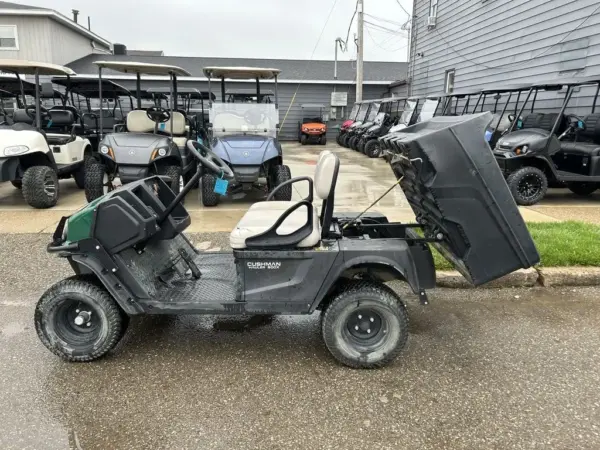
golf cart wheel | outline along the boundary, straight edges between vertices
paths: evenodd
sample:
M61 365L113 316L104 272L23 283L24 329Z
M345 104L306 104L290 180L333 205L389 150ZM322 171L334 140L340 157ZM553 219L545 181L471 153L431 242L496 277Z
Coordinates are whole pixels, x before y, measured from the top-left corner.
M53 207L57 204L59 192L59 185L57 173L51 167L43 166L32 166L25 171L22 180L22 192L25 199L29 205L35 208L41 209Z
M530 166L526 166L517 170L508 177L507 182L511 192L517 204L524 206L534 205L543 199L548 189L548 180L543 171L535 167Z
M85 175L86 167L85 162L73 175L76 185L79 189L84 189L85 187Z
M342 146L342 137L339 133L336 138L336 141L338 145Z
M349 142L349 145L352 150L357 151L357 149L358 137L355 136L351 138Z
M395 292L383 284L374 282L356 281L347 284L340 289L325 310L321 324L323 338L327 347L331 353L340 363L353 368L371 369L385 366L394 360L402 351L408 338L408 316L403 302Z
M111 190L111 186L109 186L107 170L105 166L97 162L91 162L85 171L84 189L86 198L88 202L91 202L103 196L103 195Z
M11 181L12 186L18 189L22 189L22 180L15 180Z
M285 165L281 165L279 166L275 166L271 169L272 189L274 189L281 184L291 179L291 172L289 167ZM292 185L287 185L275 193L274 199L278 201L291 201L292 197Z
M59 282L46 291L38 302L35 311L34 321L37 334L44 346L54 354L68 361L77 362L85 362L95 360L103 356L111 350L123 336L128 322L124 318L124 313L104 288L84 278L73 277Z
M596 191L600 187L597 183L579 182L573 182L567 184L568 189L573 193L579 196L586 196L590 195Z
M381 145L377 139L374 139L367 142L364 147L364 153L370 158L376 158L380 156L381 154Z
M301 145L307 145L307 136L303 134L301 137L300 141Z
M320 139L320 145L326 145L327 143L327 139L326 135L323 135Z
M182 190L184 185L184 181L182 173L182 168L179 166L166 166L160 171L162 175L166 176L170 178L170 187L173 192L177 195Z
M346 148L350 147L349 146L349 138L347 134L346 134L342 137L341 141L341 145Z
M216 182L216 177L212 174L204 173L201 180L202 189L201 190L202 200L202 204L209 207L216 206L219 202L219 195L214 190Z

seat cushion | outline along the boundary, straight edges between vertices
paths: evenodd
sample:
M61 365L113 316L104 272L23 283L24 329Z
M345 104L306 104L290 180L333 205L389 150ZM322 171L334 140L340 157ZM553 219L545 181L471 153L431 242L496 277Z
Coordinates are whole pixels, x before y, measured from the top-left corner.
M561 142L561 151L565 153L574 154L585 156L600 156L600 145L592 143L572 142Z
M273 209L250 208L242 218L230 234L230 246L234 249L242 249L246 248L246 239L259 235L269 230L277 221L286 209L274 209L276 205L273 205ZM300 207L287 218L276 231L281 235L288 235L296 231L306 224L307 218L307 212L306 207ZM321 232L318 212L314 206L310 206L313 208L313 231L309 236L296 245L301 248L315 247L319 243L321 236ZM285 203L283 202L259 202L263 204L268 203ZM293 204L296 202L289 202Z

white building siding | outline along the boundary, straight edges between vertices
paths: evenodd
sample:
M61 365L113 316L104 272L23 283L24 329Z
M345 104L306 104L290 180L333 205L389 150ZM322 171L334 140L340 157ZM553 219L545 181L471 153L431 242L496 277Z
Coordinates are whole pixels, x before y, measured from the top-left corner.
M0 50L0 58L5 59L24 59L52 63L52 37L50 29L50 19L43 17L5 16L0 16L0 25L15 25L17 28L18 44L19 50Z
M428 29L426 22L429 15L430 0L415 0L414 10L413 35L409 73L413 95L431 94L444 90L444 78L446 70L455 69L455 91L497 84L510 84L551 79L560 76L586 76L600 74L600 11L593 12L600 7L599 0L438 0L437 26Z
M56 64L64 65L95 52L90 39L66 27L55 21L51 21L50 28L52 35L52 50L53 62ZM100 47L97 43L95 47Z

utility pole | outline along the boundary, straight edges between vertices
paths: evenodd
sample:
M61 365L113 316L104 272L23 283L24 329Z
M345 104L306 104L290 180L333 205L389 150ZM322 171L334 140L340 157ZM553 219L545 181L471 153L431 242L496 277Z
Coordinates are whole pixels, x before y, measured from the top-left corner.
M364 11L364 0L358 0L357 6L358 24L358 39L357 46L358 44L357 59L356 94L356 101L362 101L363 93L363 79L364 35L363 36L364 19L363 15Z

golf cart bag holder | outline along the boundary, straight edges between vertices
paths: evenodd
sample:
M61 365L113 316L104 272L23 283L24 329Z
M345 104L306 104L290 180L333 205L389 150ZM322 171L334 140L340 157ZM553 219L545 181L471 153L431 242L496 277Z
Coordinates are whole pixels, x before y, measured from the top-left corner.
M425 237L435 239L434 245L473 285L480 285L522 268L528 268L538 263L540 259L535 246L491 150L484 139L484 131L492 119L491 113L453 117L436 117L405 129L396 140L395 149L391 150L391 164L409 203L422 227Z

